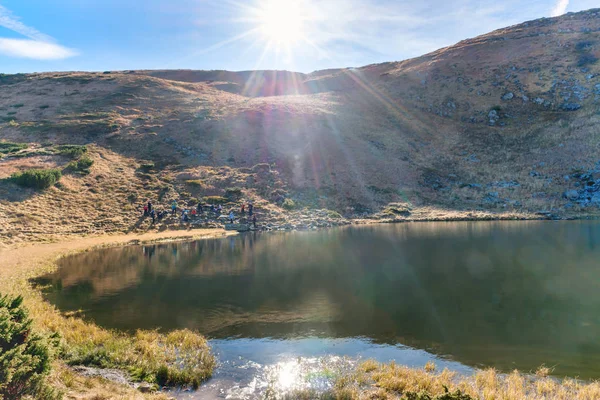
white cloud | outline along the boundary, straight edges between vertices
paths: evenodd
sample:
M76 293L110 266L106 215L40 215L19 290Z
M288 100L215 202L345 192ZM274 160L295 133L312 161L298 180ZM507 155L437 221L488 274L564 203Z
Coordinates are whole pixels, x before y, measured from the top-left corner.
M42 60L55 60L68 58L78 54L73 50L54 43L50 43L36 40L24 39L14 39L0 38L0 54L2 54L13 57L26 58Z
M554 17L564 15L569 5L570 0L558 0L555 6L552 11L552 16Z
M11 57L26 58L42 60L55 60L68 58L77 54L76 51L60 45L51 37L37 30L22 23L19 18L13 15L11 11L0 5L0 26L11 30L29 39L18 39L0 38L0 54L6 55Z

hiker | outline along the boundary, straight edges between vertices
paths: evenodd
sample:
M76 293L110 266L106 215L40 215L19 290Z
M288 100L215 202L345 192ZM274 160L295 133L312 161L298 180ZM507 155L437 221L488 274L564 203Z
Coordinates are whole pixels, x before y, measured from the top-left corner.
M233 209L231 212L230 210L229 217L230 223L233 224L234 222L234 214Z
M218 215L221 215L222 211L222 206L223 205L219 204L217 210Z
M197 210L194 208L192 208L191 213L192 217L195 218L197 214Z
M241 214L244 215L245 213L245 204L242 204L241 207Z
M177 210L177 204L176 200L173 200L171 207L172 211L172 213L174 216Z
M187 210L183 210L181 216L182 223L183 222L188 222L189 220L189 219L188 215Z
M249 203L248 206L249 216L252 216L253 214L253 209L254 207L252 203Z
M199 214L203 213L203 207L201 203L198 203L197 209L198 213L201 213Z
M257 219L255 214L252 219L252 221L254 229L256 229L256 225Z
M210 209L212 213L216 213L216 210L213 204L211 204L210 207Z
M148 211L149 213L152 212L153 208L152 209L152 204L149 200L147 206L148 207Z
M164 212L163 211L159 211L157 215L159 223L161 221L164 215Z
M144 210L143 215L145 217L149 216L148 215L148 206L146 205L144 205L143 210Z
M153 208L150 212L150 215L152 219L152 223L154 224L156 220L156 214L154 209Z

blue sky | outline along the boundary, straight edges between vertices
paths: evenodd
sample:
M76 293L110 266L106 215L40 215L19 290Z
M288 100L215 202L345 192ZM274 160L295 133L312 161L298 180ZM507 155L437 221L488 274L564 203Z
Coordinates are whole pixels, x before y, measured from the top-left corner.
M380 62L401 60L422 54L492 30L528 20L599 7L598 0L422 0L417 2L409 0L75 0L0 0L0 73L83 70L92 71L141 69L225 69L229 70L282 69L306 72L327 68L357 66Z

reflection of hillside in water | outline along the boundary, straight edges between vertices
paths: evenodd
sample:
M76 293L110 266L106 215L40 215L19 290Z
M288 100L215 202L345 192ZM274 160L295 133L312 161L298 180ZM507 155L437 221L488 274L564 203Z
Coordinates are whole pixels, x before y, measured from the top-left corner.
M64 266L54 277L56 288L63 288L48 295L62 309L85 309L86 315L104 325L123 329L192 327L214 337L284 337L306 334L335 337L366 336L380 342L409 344L452 356L468 364L482 364L513 368L516 359L531 369L545 363L558 363L560 368L579 368L580 364L600 365L600 316L599 225L594 223L531 223L463 223L411 224L331 230L319 232L248 235L220 240L103 250L64 260Z

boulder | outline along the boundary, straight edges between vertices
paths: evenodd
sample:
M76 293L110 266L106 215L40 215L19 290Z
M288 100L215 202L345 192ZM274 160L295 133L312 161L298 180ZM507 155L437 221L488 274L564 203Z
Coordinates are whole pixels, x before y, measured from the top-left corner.
M514 98L514 94L511 92L509 92L505 94L502 96L503 101L504 100L510 100Z
M560 105L560 109L564 111L574 111L578 110L582 107L580 104L576 103L564 103Z
M563 197L571 201L576 200L578 197L579 199L579 192L576 190L570 189L572 190L568 190L563 193Z
M248 224L225 224L225 230L234 230L240 232L246 232L250 230L250 225Z

